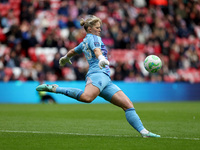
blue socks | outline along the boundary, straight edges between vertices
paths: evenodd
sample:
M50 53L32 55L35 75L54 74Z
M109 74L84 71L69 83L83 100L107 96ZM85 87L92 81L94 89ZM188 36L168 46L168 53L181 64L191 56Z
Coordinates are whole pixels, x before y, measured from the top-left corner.
M144 129L145 129L141 121L134 108L130 108L126 110L125 111L126 118L130 125L134 128L139 132L140 132Z
M78 100L79 100L81 95L83 92L82 90L75 88L65 88L57 87L56 89L56 93L60 93L75 99Z

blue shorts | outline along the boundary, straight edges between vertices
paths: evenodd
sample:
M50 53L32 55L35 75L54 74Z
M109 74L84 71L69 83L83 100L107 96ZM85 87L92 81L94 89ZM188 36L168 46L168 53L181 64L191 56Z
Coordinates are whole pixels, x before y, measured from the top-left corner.
M113 84L113 83L110 78L109 76L104 73L92 73L94 74L89 74L86 78L86 85L91 83L95 86L99 88L100 92L99 96L110 102L113 95L117 92L121 90L117 85Z

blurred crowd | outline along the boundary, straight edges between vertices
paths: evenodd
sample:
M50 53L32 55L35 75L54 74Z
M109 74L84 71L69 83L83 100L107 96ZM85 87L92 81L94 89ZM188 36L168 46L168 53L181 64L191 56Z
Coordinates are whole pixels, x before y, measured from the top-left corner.
M65 54L69 50L79 44L85 36L85 32L79 22L81 18L85 18L89 14L98 16L103 21L101 37L109 52L109 57L111 64L111 79L132 82L141 82L146 81L159 82L163 81L168 82L200 82L200 2L197 0L87 0L89 1L81 0L0 0L0 81L10 81L14 80L27 81L36 80L34 81L79 80L83 80L88 68L88 65L83 55L77 56L72 59L73 65L67 65L63 68L58 67L59 58ZM144 58L151 54L157 55L162 59L163 65L162 69L157 73L153 74L149 74L144 70L143 63ZM132 57L125 55L129 53L133 54Z

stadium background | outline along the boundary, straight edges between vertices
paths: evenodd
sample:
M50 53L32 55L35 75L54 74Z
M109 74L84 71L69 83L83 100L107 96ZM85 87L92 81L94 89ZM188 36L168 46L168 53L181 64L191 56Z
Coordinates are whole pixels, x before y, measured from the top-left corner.
M108 57L111 64L111 77L125 92L133 101L144 101L183 100L200 100L199 90L200 85L200 3L196 0L162 0L164 1L151 0L147 1L143 0L91 0L87 1L81 0L46 0L42 1L32 0L0 0L0 71L1 103L36 103L40 101L37 93L34 88L42 82L58 83L64 86L76 86L84 89L84 76L87 71L88 66L84 56L77 56L72 59L74 65L67 65L63 68L59 68L59 58L72 48L81 42L85 34L79 23L80 18L84 18L88 14L93 14L99 17L103 20L102 33L102 39L109 51ZM144 58L151 54L159 55L163 62L163 67L157 74L149 74L144 70L143 63ZM155 91L159 91L150 98L147 96ZM64 99L55 95L56 99ZM9 94L11 90L13 94Z

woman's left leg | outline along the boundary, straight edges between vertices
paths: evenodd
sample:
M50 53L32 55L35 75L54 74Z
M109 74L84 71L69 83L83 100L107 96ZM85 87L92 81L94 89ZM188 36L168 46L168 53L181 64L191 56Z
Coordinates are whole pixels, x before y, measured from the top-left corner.
M115 93L112 97L110 102L115 105L120 107L125 111L125 115L127 120L131 126L139 132L142 136L143 137L160 137L160 135L156 135L156 134L150 132L144 128L143 124L140 119L140 118L136 112L135 108L134 108L132 103L129 98L125 95L123 91L119 91Z
M117 92L112 96L111 103L122 108L125 112L126 118L130 125L134 128L139 132L140 132L144 129L145 129L138 115L135 110L135 108L134 108L132 103L129 98L125 95L123 91L119 91Z

